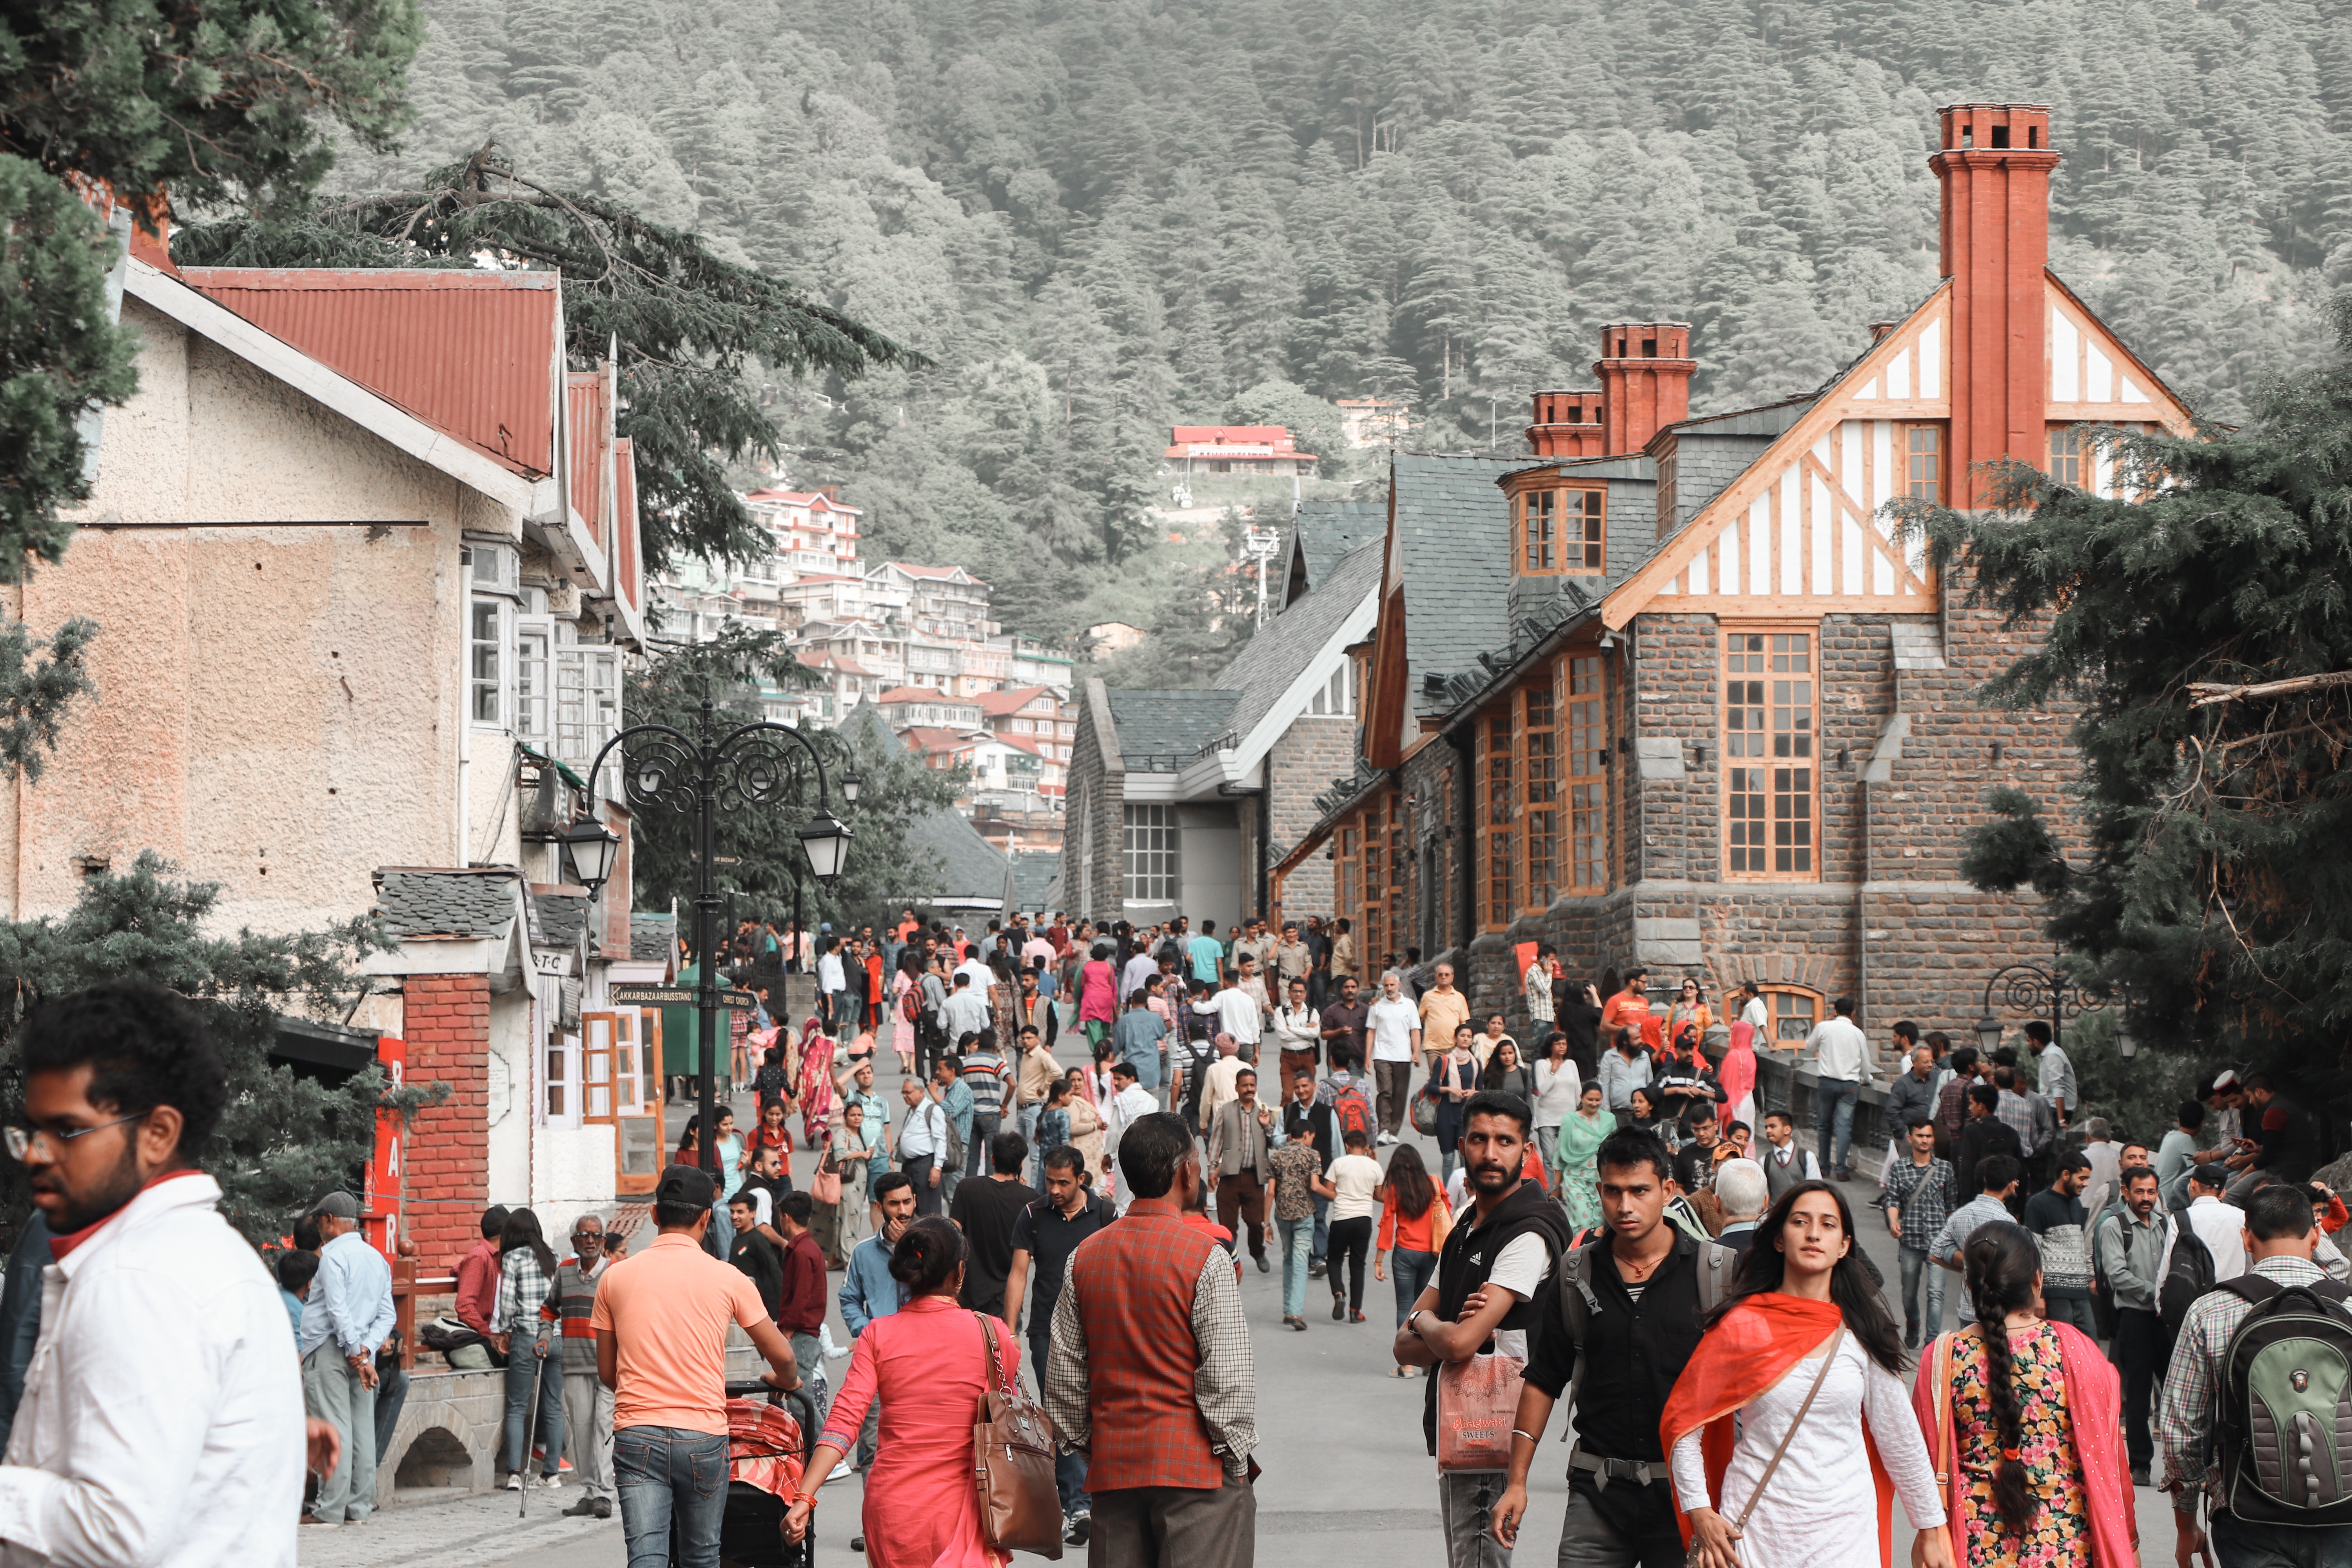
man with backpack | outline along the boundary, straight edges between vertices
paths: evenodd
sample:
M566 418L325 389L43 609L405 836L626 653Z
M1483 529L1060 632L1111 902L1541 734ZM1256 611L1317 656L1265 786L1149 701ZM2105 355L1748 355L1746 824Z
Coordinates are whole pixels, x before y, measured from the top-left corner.
M1512 1549L1528 1506L1527 1479L1541 1434L1562 1396L1571 1397L1574 1442L1567 1459L1569 1495L1559 1561L1584 1568L1681 1568L1685 1557L1659 1431L1665 1402L1700 1340L1702 1318L1727 1290L1736 1257L1732 1249L1692 1237L1665 1219L1673 1186L1668 1152L1654 1134L1621 1130L1602 1142L1594 1158L1606 1236L1573 1248L1562 1259L1513 1421L1511 1464L1492 1516L1493 1540Z
M2243 1240L2243 1213L2222 1197L2231 1178L2227 1167L2205 1163L2191 1170L2189 1185L2190 1203L2181 1213L2168 1242L2158 1278L2168 1282L2173 1275L2175 1254L2180 1250L2184 1235L2196 1237L2207 1254L2204 1280L2208 1286L2244 1274L2250 1259ZM2181 1313L2167 1313L2177 1322Z
M2299 1186L2279 1184L2251 1194L2243 1215L2243 1244L2252 1256L2251 1271L2222 1282L2191 1306L2179 1330L2166 1378L2159 1427L2165 1462L2163 1489L2172 1494L2177 1532L2176 1560L2185 1565L2200 1554L2226 1568L2256 1563L2322 1568L2352 1560L2352 1510L2336 1479L2352 1468L2352 1438L2340 1434L2335 1412L2352 1398L2352 1289L2329 1279L2310 1258L2315 1232L2308 1196ZM2208 1504L2207 1527L2200 1530L2196 1510L2201 1496Z
M2094 1251L2095 1277L2112 1302L2115 1321L2111 1354L2120 1374L2127 1458L2136 1485L2147 1485L2154 1451L2148 1415L2154 1385L2163 1370L2168 1337L2159 1311L2158 1291L2169 1221L2159 1210L2159 1184L2154 1169L2140 1165L2123 1170L2122 1213L2108 1210L2096 1223Z

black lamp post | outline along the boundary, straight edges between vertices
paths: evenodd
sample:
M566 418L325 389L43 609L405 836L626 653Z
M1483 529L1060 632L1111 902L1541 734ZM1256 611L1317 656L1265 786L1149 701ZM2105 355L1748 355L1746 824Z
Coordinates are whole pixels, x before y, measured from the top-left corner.
M2052 1044L2060 1044L2064 1020L2104 1007L2105 1002L2086 996L2072 980L2029 963L2013 963L1998 970L1988 981L1983 1000L1983 1015L1974 1026L1979 1047L1987 1057L1999 1046L2004 1028L1992 1005L1995 989L2002 990L2004 1008L2039 1017L2046 1013L2052 1026Z
M715 929L721 901L716 887L715 826L719 813L782 805L793 792L801 765L792 748L797 747L815 773L819 798L815 813L797 833L814 874L822 884L830 885L842 871L852 831L831 814L826 773L818 748L802 731L772 722L753 722L719 733L707 690L701 703L698 737L662 724L625 728L601 749L587 776L595 781L616 746L621 749L621 795L635 812L659 810L693 817L696 894L692 944L700 970L697 987L698 1148L701 1168L719 1174L715 1117L715 1066L719 1004ZM588 818L562 837L583 885L593 895L612 870L619 842L597 823L593 795ZM844 795L854 803L858 783L845 775Z

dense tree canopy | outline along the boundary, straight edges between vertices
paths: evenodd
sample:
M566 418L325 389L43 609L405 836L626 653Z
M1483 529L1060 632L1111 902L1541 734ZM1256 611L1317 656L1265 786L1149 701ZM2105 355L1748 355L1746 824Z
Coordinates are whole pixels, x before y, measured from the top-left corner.
M1711 412L1811 388L1933 286L1937 193L1927 165L1937 104L1973 97L2053 104L2057 146L2053 264L2156 369L2212 417L2242 420L2263 372L2312 363L2326 342L2311 306L2325 282L2352 281L2352 18L2315 0L718 0L688 8L625 0L425 0L432 32L413 75L421 123L394 169L430 168L496 134L537 177L696 232L938 363L773 393L793 482L843 481L866 512L866 554L961 563L992 582L1008 626L1063 635L1111 616L1087 599L1118 580L1171 423L1212 423L1245 389L1286 380L1322 401L1376 393L1410 398L1429 449L1511 444L1537 387L1588 385L1601 321L1651 315L1694 322L1698 407Z
M2059 805L2009 790L1991 799L1997 819L1977 832L1967 868L1981 887L2032 886L2048 899L2047 929L2095 980L2126 986L2148 1037L2294 1061L2303 1074L2342 1072L2341 1047L2352 1016L2352 291L2332 304L2339 356L2329 368L2261 389L2248 426L2199 439L2111 431L2099 438L2136 500L2101 500L2020 465L2002 474L1997 513L1916 512L1936 552L1974 571L1973 595L2032 637L2025 652L1989 687L1993 700L2019 708L2075 703L2083 847L2065 854L2042 815Z

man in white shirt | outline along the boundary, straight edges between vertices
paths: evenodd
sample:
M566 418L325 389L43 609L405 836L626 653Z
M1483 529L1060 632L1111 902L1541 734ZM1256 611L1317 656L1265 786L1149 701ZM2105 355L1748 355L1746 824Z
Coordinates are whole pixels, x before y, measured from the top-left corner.
M1204 1131L1213 1126L1217 1110L1237 1098L1237 1079L1250 1066L1239 1054L1238 1044L1228 1033L1219 1033L1215 1042L1219 1058L1206 1071L1201 1103L1201 1124Z
M1760 1050L1769 1045L1769 1012L1757 983L1751 980L1744 983L1741 989L1745 998L1738 1018L1751 1026L1753 1046Z
M1287 979L1286 1002L1274 1012L1272 1026L1277 1049L1281 1082L1286 1084L1302 1073L1312 1079L1318 1061L1321 1025L1320 1013L1307 1004L1307 983L1302 975Z
M846 1029L854 1020L847 1011L849 1003L845 969L836 938L821 938L824 948L817 961L817 980L823 1010L828 1029L839 1033Z
M1381 1128L1377 1142L1392 1145L1408 1105L1414 1063L1422 1054L1423 1039L1421 1013L1402 994L1401 977L1393 971L1383 974L1381 996L1370 1008L1366 1026L1377 1089L1377 1110Z
M913 1182L919 1215L940 1215L942 1211L943 1160L948 1151L948 1114L942 1104L929 1095L916 1079L902 1079L901 1094L907 1110L897 1135L897 1164Z
M1105 1161L1115 1168L1119 1138L1126 1128L1160 1110L1158 1098L1141 1086L1134 1065L1121 1060L1111 1068L1117 1090L1105 1105ZM1133 1196L1130 1183L1120 1182L1116 1198L1116 1214L1124 1215Z
M1862 1084L1869 1079L1867 1038L1852 1019L1853 1002L1844 995L1834 999L1834 1016L1815 1026L1805 1044L1812 1053L1819 1079L1816 1094L1818 1153L1821 1165L1838 1182L1850 1180L1848 1163L1853 1117Z
M948 997L942 1012L947 1049L958 1050L964 1037L990 1027L991 1016L984 984L976 984L968 973L959 968L952 978L954 989Z
M305 1471L306 1419L292 1329L277 1286L252 1248L217 1214L221 1188L195 1164L224 1110L226 1073L194 1014L182 999L152 985L116 984L55 999L27 1016L16 1036L25 1102L7 1139L53 1237L38 1341L0 1476L0 1563L121 1568L294 1568ZM310 1421L310 1467L332 1475L342 1467L331 1426Z
M1215 998L1221 1032L1233 1037L1244 1061L1255 1063L1263 1031L1259 1001L1242 987L1240 974L1230 969L1223 973L1223 985Z
M2228 1281L2247 1272L2250 1263L2243 1239L2245 1210L2222 1202L2222 1194L2232 1177L2226 1167L2209 1163L2193 1168L2189 1177L2190 1204L2176 1217L2201 1239L2212 1258L2215 1282ZM2159 1289L2168 1275L2179 1233L2178 1226L2168 1230L2157 1277Z

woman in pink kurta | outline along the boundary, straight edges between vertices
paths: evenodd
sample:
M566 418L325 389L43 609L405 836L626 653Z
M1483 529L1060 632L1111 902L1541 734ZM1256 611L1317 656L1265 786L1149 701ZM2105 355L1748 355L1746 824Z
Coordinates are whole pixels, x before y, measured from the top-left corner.
M1753 1130L1758 1120L1751 1096L1758 1074L1753 1047L1754 1026L1743 1020L1730 1026L1730 1046L1716 1075L1725 1095L1718 1114L1727 1135L1733 1121L1744 1121Z
M787 1516L786 1531L796 1542L805 1534L816 1491L852 1447L872 1401L881 1400L878 1448L865 1485L862 1521L866 1560L872 1568L1004 1568L1010 1557L989 1551L981 1535L973 1476L972 1434L982 1394L992 1384L990 1361L979 1315L958 1306L967 1253L961 1231L946 1219L934 1216L914 1221L893 1249L890 1269L908 1296L897 1314L873 1320L857 1339L845 1380L828 1413L820 1440ZM997 1320L993 1324L1003 1384L1017 1378L1018 1352L1012 1331Z

